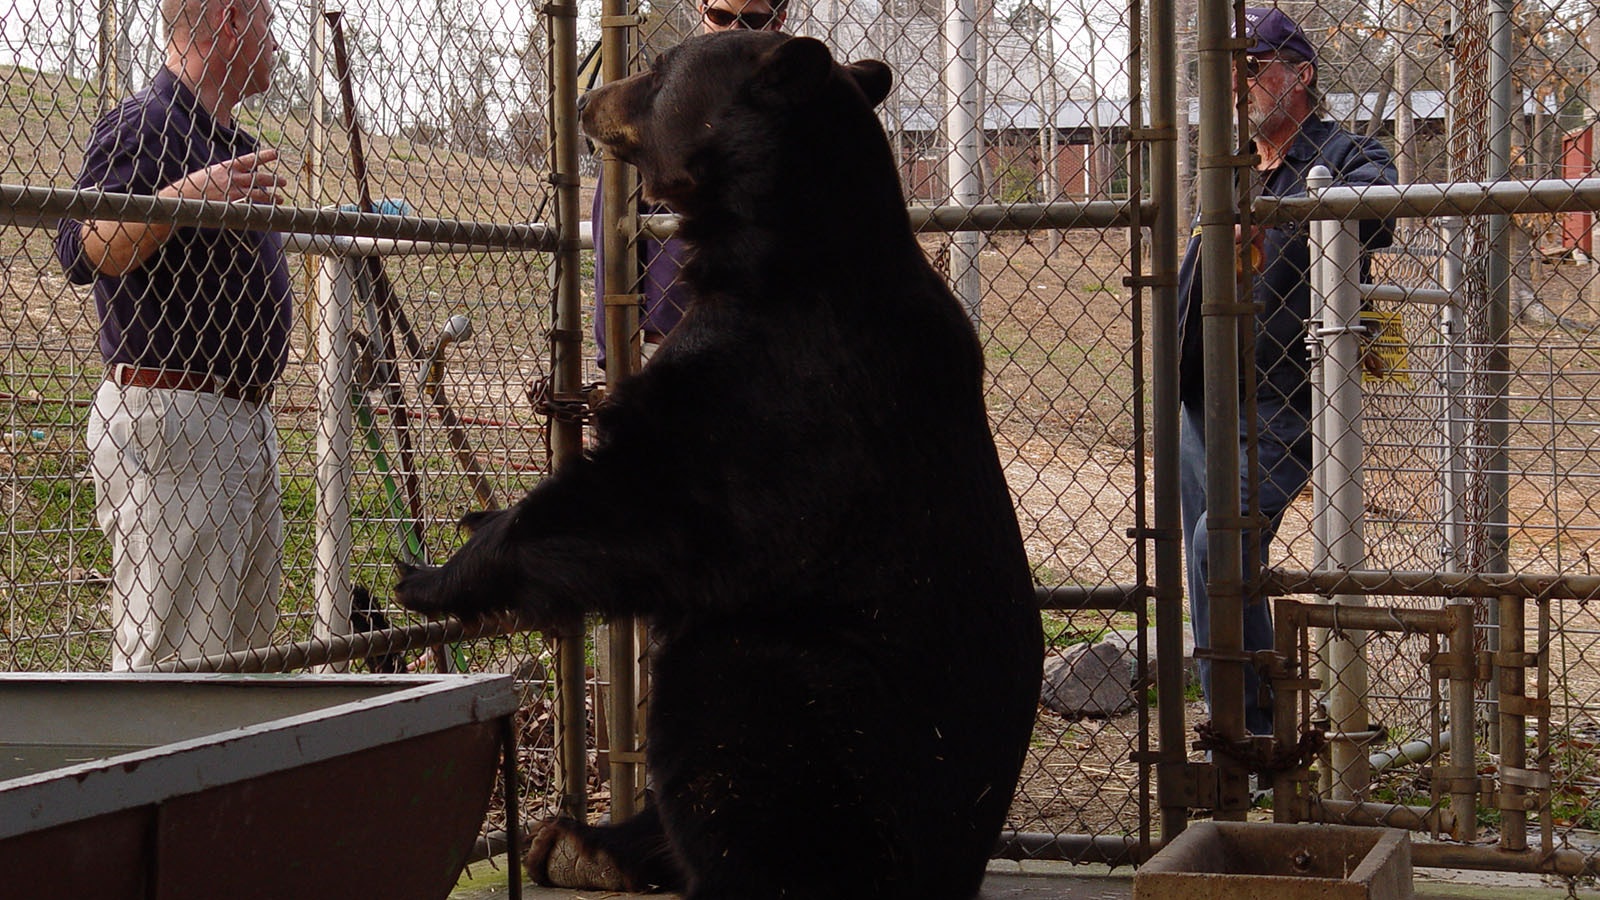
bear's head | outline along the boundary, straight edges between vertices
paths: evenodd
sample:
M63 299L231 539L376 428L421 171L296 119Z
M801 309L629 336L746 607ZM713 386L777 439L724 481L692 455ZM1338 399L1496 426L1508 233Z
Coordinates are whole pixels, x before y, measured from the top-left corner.
M733 153L750 159L791 149L792 136L828 123L826 116L847 116L851 107L868 112L886 97L893 80L888 66L874 59L839 66L821 41L766 32L740 30L692 37L660 56L649 71L600 87L586 95L581 116L583 129L590 138L639 170L645 197L690 217L706 202L705 189Z

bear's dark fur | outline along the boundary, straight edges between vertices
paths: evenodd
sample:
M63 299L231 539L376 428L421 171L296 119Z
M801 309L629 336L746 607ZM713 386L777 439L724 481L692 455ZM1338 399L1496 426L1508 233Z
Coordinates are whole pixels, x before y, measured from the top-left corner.
M404 573L397 597L414 611L468 615L513 607L535 625L566 629L586 614L645 616L657 638L647 732L652 811L614 829L565 824L540 835L528 862L540 878L562 841L611 858L627 886L663 885L702 898L967 898L975 895L1007 812L1031 734L1040 680L1043 641L1030 570L985 413L981 349L962 309L926 260L910 228L890 149L872 108L889 91L889 69L874 60L840 67L816 40L736 31L691 39L661 57L652 71L592 92L582 118L588 135L640 169L646 195L678 210L695 255L684 273L695 300L685 319L641 373L618 385L600 414L594 450L562 466L510 510L471 517L472 537L445 566Z

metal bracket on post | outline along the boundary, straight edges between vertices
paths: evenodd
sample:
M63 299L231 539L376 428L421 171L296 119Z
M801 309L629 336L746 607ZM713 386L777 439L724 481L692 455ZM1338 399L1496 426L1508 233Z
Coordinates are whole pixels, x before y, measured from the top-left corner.
M1162 806L1177 806L1200 810L1216 808L1218 781L1216 767L1208 762L1186 762L1164 763L1157 766L1157 781L1158 803Z
M1439 680L1462 679L1472 680L1478 672L1470 652L1465 653L1453 649L1448 651L1443 651L1426 656L1423 661L1429 668L1432 677Z

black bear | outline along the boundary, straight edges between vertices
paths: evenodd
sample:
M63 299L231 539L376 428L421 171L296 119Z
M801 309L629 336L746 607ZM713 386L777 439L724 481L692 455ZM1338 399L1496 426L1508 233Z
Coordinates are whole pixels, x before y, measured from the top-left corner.
M443 567L405 570L396 591L402 605L432 615L514 609L537 627L569 628L586 614L645 616L657 637L647 732L650 811L613 828L567 823L545 828L528 856L531 876L559 882L595 862L618 873L613 887L680 889L690 900L779 898L968 899L977 893L1025 759L1039 692L1043 645L1031 574L984 408L982 351L964 311L926 260L911 230L887 137L873 110L891 87L889 68L874 60L839 66L817 40L743 31L693 38L661 56L650 71L591 92L582 117L587 135L639 169L646 196L679 211L692 253L684 274L694 299L686 317L640 373L618 385L598 414L594 448L557 469L512 509L469 516L470 539Z

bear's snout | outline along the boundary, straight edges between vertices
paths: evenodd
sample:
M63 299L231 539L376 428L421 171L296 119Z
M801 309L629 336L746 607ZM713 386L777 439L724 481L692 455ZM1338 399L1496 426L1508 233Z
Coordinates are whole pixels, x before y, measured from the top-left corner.
M596 143L604 146L626 161L632 162L632 153L640 144L638 129L630 120L626 113L628 91L637 76L599 87L581 96L579 104L579 120L584 134Z

